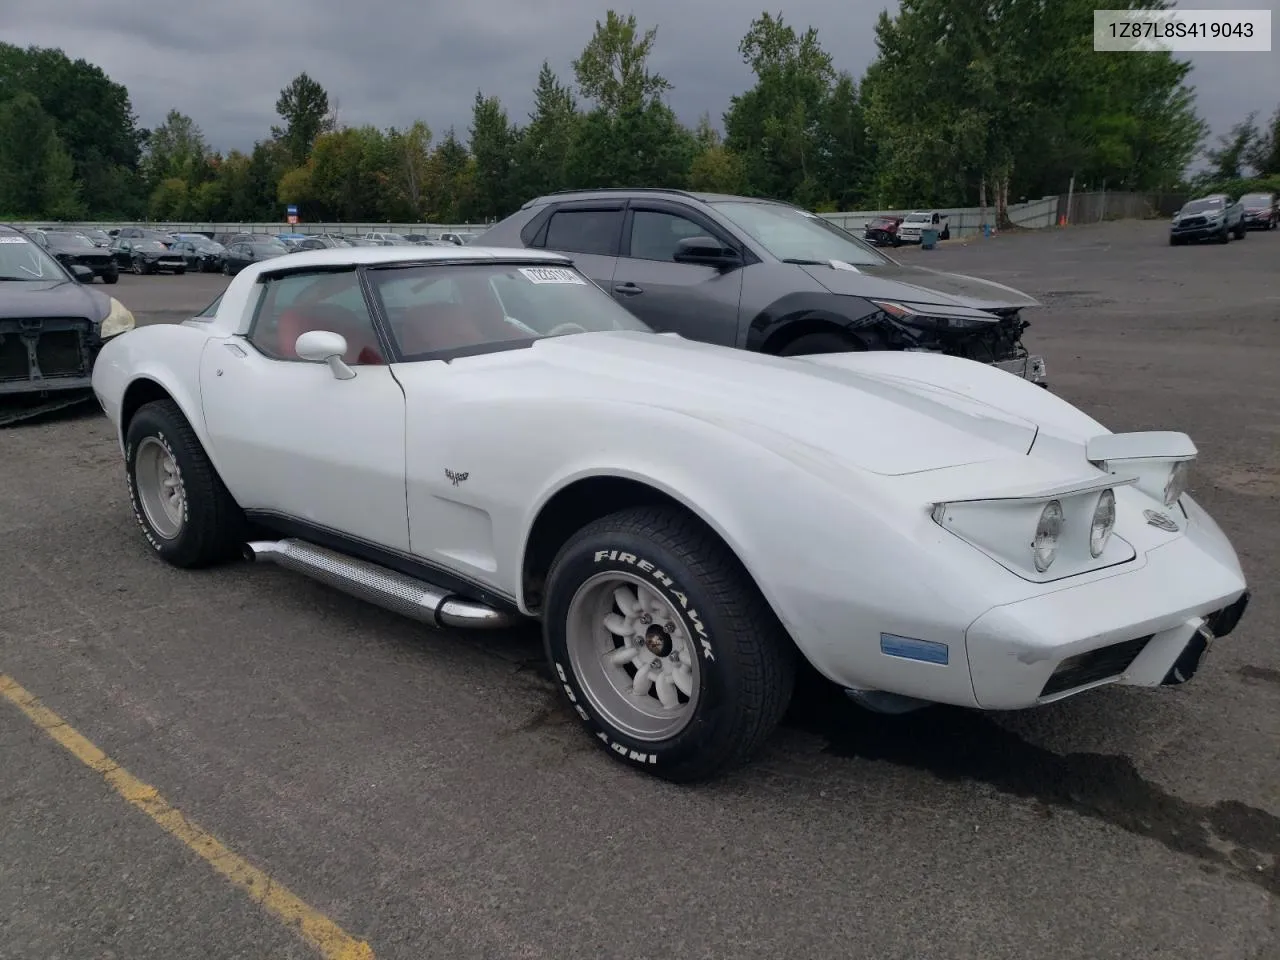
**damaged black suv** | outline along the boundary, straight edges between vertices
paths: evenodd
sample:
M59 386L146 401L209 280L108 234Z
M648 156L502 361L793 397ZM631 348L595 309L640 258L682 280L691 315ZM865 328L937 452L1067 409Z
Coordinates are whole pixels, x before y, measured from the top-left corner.
M95 277L92 268L81 264L65 266L24 233L0 223L0 426L93 398L91 377L93 365L104 341L135 327L135 317L120 301L86 285Z
M781 356L868 350L908 350L940 352L992 364L1038 384L1045 381L1044 361L1024 348L1022 310L1039 304L1027 295L997 283L902 264L818 215L777 201L675 190L638 188L565 191L535 199L473 240L471 245L540 248L571 254L577 266L630 311L657 331L674 332L688 338Z

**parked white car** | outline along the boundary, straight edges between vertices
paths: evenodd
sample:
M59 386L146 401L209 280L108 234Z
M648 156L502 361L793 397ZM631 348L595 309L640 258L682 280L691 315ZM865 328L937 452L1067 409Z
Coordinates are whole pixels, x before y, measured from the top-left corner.
M922 239L922 231L927 228L937 231L939 240L949 240L950 236L948 217L936 211L913 211L906 216L898 227L897 235L900 243L920 243Z
M109 341L92 375L95 392L119 435L135 515L149 546L176 567L199 567L243 554L302 573L440 628L497 628L531 617L541 621L551 671L582 722L617 759L673 780L703 779L744 761L777 724L790 700L798 656L872 709L895 711L937 702L991 710L1031 707L1109 683L1155 686L1189 679L1211 640L1232 630L1247 601L1246 583L1230 542L1184 489L1196 449L1183 433L1114 434L1057 396L987 364L937 354L874 352L776 358L654 333L558 254L470 247L338 248L292 254L248 266L205 313L179 325L146 325Z

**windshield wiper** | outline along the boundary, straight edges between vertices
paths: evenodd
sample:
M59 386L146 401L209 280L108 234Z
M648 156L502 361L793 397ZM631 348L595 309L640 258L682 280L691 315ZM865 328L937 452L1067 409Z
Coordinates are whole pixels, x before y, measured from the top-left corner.
M820 260L800 258L783 258L781 262L789 264L803 265L830 266L830 260Z

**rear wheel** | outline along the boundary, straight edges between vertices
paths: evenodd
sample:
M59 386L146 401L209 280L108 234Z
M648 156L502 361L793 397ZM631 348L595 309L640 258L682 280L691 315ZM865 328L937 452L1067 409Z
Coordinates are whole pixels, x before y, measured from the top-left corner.
M217 474L180 407L170 399L143 404L129 424L126 436L126 473L133 512L148 542L165 561L177 567L191 568L205 566L234 557L243 538L244 516Z
M724 544L694 518L675 507L647 507L622 511L598 520L574 535L557 554L548 579L543 641L553 674L585 727L617 760L668 780L686 782L711 778L747 761L774 730L788 706L795 680L796 651L782 626L742 566Z

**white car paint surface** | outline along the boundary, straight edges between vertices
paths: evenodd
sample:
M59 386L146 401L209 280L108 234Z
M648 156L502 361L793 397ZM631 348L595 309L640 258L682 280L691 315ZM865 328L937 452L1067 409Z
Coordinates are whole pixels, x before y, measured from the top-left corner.
M638 481L682 503L717 532L745 567L803 655L829 679L847 688L980 708L1024 708L1106 682L1158 686L1210 617L1244 596L1246 583L1233 548L1211 518L1185 493L1167 505L1162 497L1166 476L1190 444L1182 435L1136 435L1131 444L1141 457L1102 467L1086 457L1086 445L1107 429L1047 390L978 362L925 353L875 352L777 358L636 329L546 336L512 349L354 367L354 379L338 379L326 363L270 359L247 339L265 274L320 266L569 262L559 255L469 247L341 248L296 253L249 266L232 280L213 316L133 330L108 342L94 368L94 390L125 444L125 395L138 380L150 380L176 400L235 501L244 509L284 515L429 562L537 617L522 576L530 530L550 497L583 477L619 477ZM1121 672L1047 695L1041 691L1064 659L1149 635L1153 638ZM1043 573L1033 566L1031 545L1042 509L1056 497L1067 515L1057 560ZM1114 489L1117 522L1104 550L1094 559L1087 546L1094 506L1105 489ZM608 295L588 285L602 312L617 309ZM1152 513L1167 518L1168 531L1148 521Z

